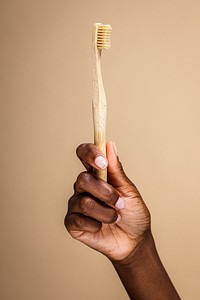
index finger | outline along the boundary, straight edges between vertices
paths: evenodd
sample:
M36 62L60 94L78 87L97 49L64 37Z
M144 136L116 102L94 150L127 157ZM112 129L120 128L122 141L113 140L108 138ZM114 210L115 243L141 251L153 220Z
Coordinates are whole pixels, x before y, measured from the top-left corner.
M101 170L106 169L108 165L108 162L105 156L94 144L90 143L86 143L79 145L76 150L76 153L79 158L87 170L92 170L90 169L95 168Z

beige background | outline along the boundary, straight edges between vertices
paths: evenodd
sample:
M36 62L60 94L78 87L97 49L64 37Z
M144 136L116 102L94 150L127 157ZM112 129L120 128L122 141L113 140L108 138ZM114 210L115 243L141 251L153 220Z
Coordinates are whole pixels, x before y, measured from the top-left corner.
M1 252L0 273L1 277L0 300L67 300L85 299L90 300L124 300L128 298L117 276L106 258L70 238L63 225L67 200L72 192L72 185L78 173L83 169L75 155L75 148L79 143L93 141L91 108L92 82L91 32L93 23L99 21L112 24L112 49L103 54L103 73L108 101L108 139L116 142L120 157L129 176L136 183L152 213L152 226L161 258L183 299L199 300L200 259L199 220L200 202L200 116L200 2L193 0L102 1L30 0L7 1L0 0L0 22L1 40L0 44L1 108L1 193L0 212Z

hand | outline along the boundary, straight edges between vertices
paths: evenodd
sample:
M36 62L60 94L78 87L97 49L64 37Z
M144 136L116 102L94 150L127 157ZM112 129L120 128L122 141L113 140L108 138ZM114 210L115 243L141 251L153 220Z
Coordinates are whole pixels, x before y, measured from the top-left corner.
M124 172L121 164L117 156L114 143L111 142L107 144L107 160L94 144L82 144L77 149L77 154L80 159L87 170L79 175L74 185L74 194L69 200L68 211L65 220L65 224L67 229L73 238L80 241L102 253L112 260L117 261L123 260L133 253L139 243L144 239L146 234L150 231L150 214L140 194L135 186L127 177ZM101 169L107 168L108 176L108 183L96 177L92 172L92 168Z
M181 300L169 277L158 255L150 228L150 214L142 199L140 194L135 186L126 176L116 154L114 144L111 142L107 144L107 160L104 156L93 144L82 144L77 149L77 154L88 171L80 173L74 186L74 195L69 199L68 211L65 220L66 227L72 237L82 242L107 256L113 264L131 300L140 299L146 299L150 300L159 299ZM92 172L93 168L102 169L107 168L108 174L108 183L96 177Z

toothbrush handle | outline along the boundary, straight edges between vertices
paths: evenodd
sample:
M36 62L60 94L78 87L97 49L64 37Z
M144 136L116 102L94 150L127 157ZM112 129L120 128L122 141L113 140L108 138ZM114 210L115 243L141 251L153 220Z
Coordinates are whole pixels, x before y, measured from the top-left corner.
M98 130L94 130L94 143L104 154L106 157L106 145L105 132L100 131ZM94 173L100 178L105 181L107 181L107 169L104 170L100 170L94 169Z
M106 116L107 112L106 99L104 90L103 85L101 80L99 81L94 80L93 106L93 115L94 135L94 143L98 148L98 149L102 151L106 158ZM107 181L107 169L103 170L100 170L94 169L94 172L97 176L105 181Z
M106 122L107 108L106 97L103 85L102 77L101 72L101 66L100 62L101 54L101 50L97 49L94 52L93 76L93 99L92 103L93 109L93 113L94 135L94 143L103 153L106 157ZM107 180L107 170L96 170L95 168L94 172L97 176L105 181Z

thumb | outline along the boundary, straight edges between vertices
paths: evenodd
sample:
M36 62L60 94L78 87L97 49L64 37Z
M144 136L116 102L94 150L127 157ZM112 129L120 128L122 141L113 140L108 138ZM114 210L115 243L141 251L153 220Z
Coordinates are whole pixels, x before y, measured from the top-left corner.
M131 189L131 191L139 195L139 193L135 186L129 179L126 175L124 171L121 163L118 158L117 153L116 147L114 142L109 142L107 145L107 149L108 169L108 181L113 187L117 189L123 194L129 193Z

